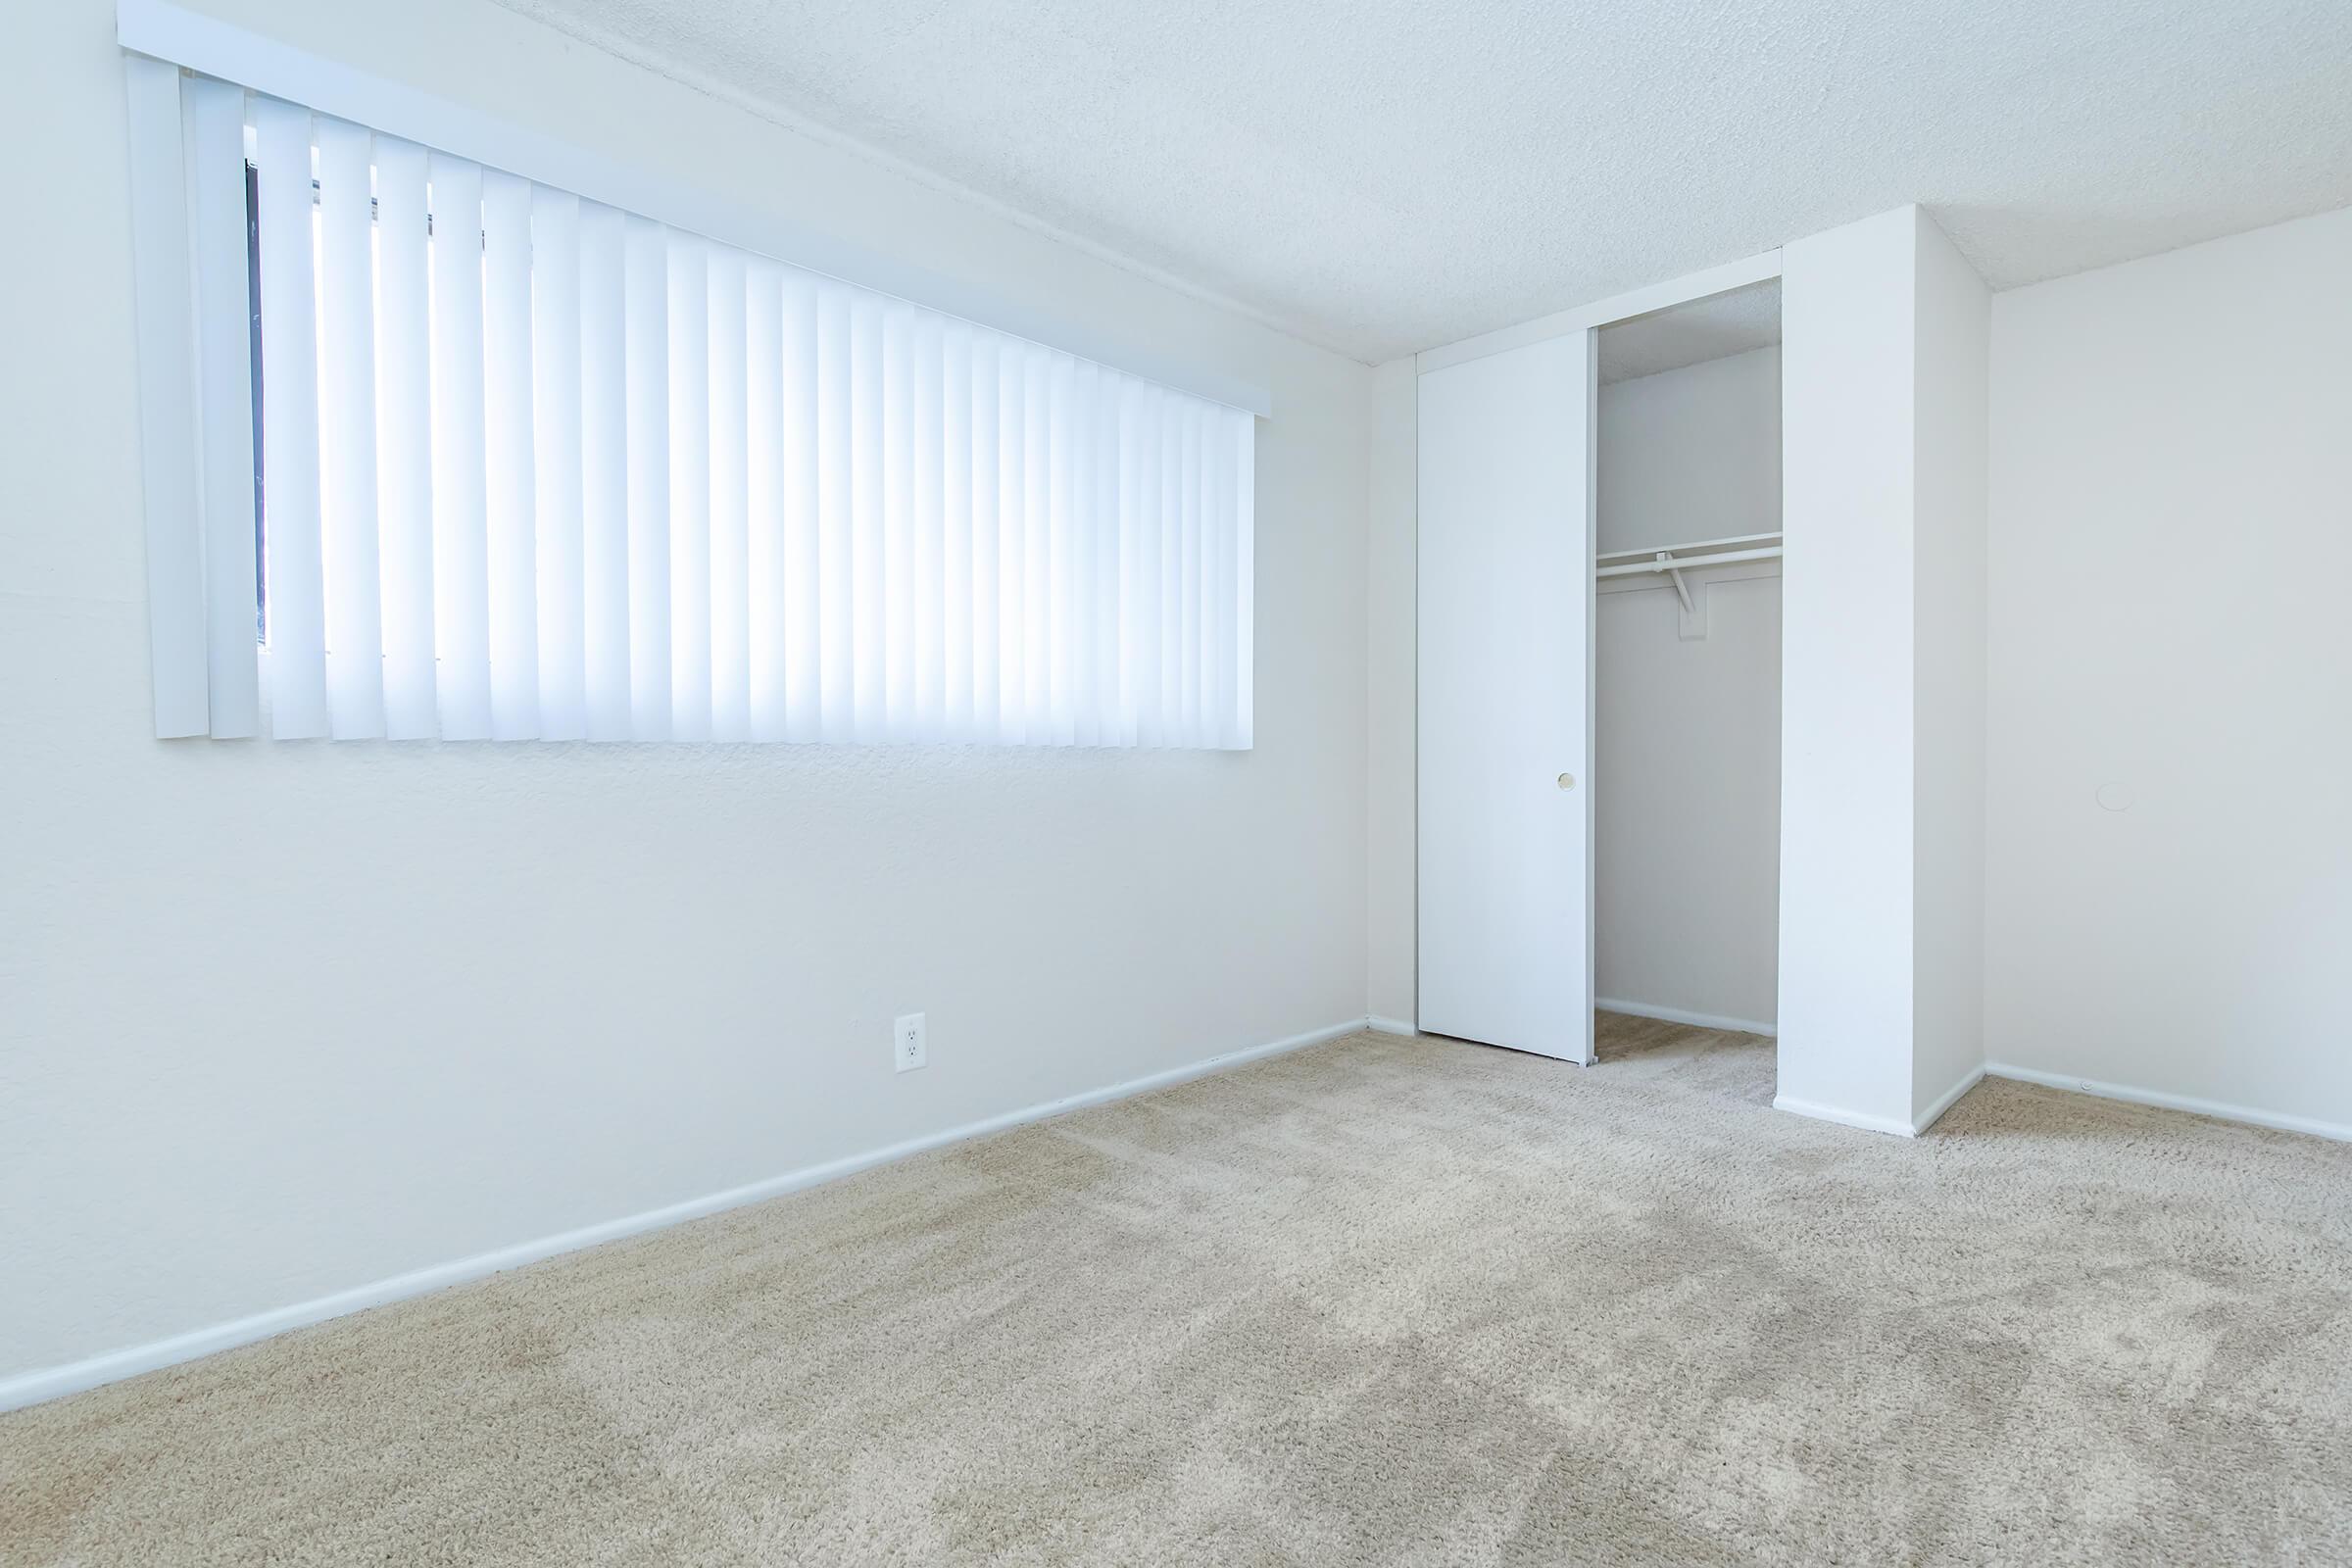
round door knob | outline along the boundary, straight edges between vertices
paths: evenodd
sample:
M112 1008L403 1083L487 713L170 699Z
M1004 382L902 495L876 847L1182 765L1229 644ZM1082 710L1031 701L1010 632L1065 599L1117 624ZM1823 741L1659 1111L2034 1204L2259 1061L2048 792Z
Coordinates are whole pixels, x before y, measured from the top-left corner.
M1575 785L1575 779L1573 773L1563 772L1557 776L1557 784L1559 789L1564 791L1573 789Z

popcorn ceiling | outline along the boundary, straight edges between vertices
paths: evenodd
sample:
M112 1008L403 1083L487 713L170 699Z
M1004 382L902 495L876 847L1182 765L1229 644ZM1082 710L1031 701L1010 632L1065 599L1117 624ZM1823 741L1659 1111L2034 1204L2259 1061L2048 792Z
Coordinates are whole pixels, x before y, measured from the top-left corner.
M1867 5L1848 0L1758 0L1733 7L1670 0L1527 6L1516 0L1307 0L1103 6L1097 0L501 0L516 11L787 122L829 131L1142 269L1175 278L1348 355L1375 363L1766 249L1909 201L1923 202L1996 289L2082 270L2352 203L2352 7L2339 0L1966 0L1944 5Z

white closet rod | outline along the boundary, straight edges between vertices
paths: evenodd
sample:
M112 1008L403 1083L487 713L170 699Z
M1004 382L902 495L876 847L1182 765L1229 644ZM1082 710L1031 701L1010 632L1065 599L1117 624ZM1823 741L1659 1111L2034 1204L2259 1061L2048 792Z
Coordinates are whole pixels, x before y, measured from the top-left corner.
M1595 579L1646 574L1667 575L1681 603L1688 636L1698 607L1683 569L1779 558L1784 555L1779 532L1729 537L1682 545L1600 553L1595 562L1623 562L1618 564L1596 565ZM1705 636L1702 618L1696 636ZM1627 559L1648 556L1648 560Z
M1594 576L1605 577L1674 571L1680 568L1703 566L1750 561L1781 558L1784 554L1783 547L1775 546L1727 551L1696 557L1678 557L1669 551L1611 553L1611 557L1640 554L1650 554L1654 559L1597 567ZM1692 549L1687 546L1676 549Z
M1652 546L1599 553L1594 557L1597 563L1641 557L1649 558L1662 551L1670 554L1720 549L1738 546L1777 544L1785 537L1781 532L1765 532L1663 546Z

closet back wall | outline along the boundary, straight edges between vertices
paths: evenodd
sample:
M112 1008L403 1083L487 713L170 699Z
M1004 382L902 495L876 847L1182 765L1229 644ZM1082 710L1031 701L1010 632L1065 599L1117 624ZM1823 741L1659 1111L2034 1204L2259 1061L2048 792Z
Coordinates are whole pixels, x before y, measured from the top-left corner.
M1777 1013L1781 595L1778 575L1699 586L1703 572L1690 580L1709 600L1709 635L1688 642L1679 635L1679 601L1664 578L1635 578L1655 588L1599 594L1597 614L1596 886L1596 992L1601 1003L1771 1027ZM1598 535L1602 552L1772 531L1781 528L1780 349L1769 348L1602 386L1598 421Z
M1026 306L1272 388L1258 442L1256 749L1249 754L767 747L159 743L150 736L122 69L112 0L69 0L13 12L10 96L21 213L38 215L43 240L0 251L9 374L0 378L0 1381L633 1214L1364 1016L1364 531L1370 371L475 0L342 7L284 0L207 0L228 20L625 161L728 190L879 251L956 270ZM888 1058L891 1016L920 1008L929 1014L930 1066L895 1077Z

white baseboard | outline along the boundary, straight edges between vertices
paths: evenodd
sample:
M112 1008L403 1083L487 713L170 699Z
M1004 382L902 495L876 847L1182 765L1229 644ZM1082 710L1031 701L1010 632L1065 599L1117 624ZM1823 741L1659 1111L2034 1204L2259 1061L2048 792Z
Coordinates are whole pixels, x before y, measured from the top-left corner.
M1742 1019L1620 999L1596 998L1593 1004L1595 1009L1706 1028L1754 1034L1769 1037L1777 1036L1777 1023Z
M1229 1053L665 1206L448 1262L172 1337L0 1380L0 1412L30 1405L259 1341L349 1313L405 1299L565 1253L799 1191L927 1151L1152 1091L1361 1031L1373 1021L1351 1017L1344 1022Z
M1409 1037L1416 1036L1419 1032L1416 1025L1409 1021L1379 1015L1371 1015L1366 1020L1366 1026L1374 1032L1391 1035Z
M1908 1138L1917 1136L1915 1128L1910 1121L1883 1117L1785 1096L1777 1096L1772 1102L1775 1109L1854 1128Z
M1883 1117L1785 1096L1775 1096L1774 1108L1855 1128L1914 1139L1927 1131L1985 1076L1986 1069L1979 1068L1968 1071L1926 1109L1908 1121L1890 1117Z
M2294 1115L2001 1063L1987 1063L1984 1074L2126 1102L2193 1113L2220 1119L2352 1143L2352 1125Z
M1914 1118L1912 1132L1915 1137L1927 1131L1985 1076L1985 1068L1978 1067L1967 1072L1950 1088L1925 1110Z

